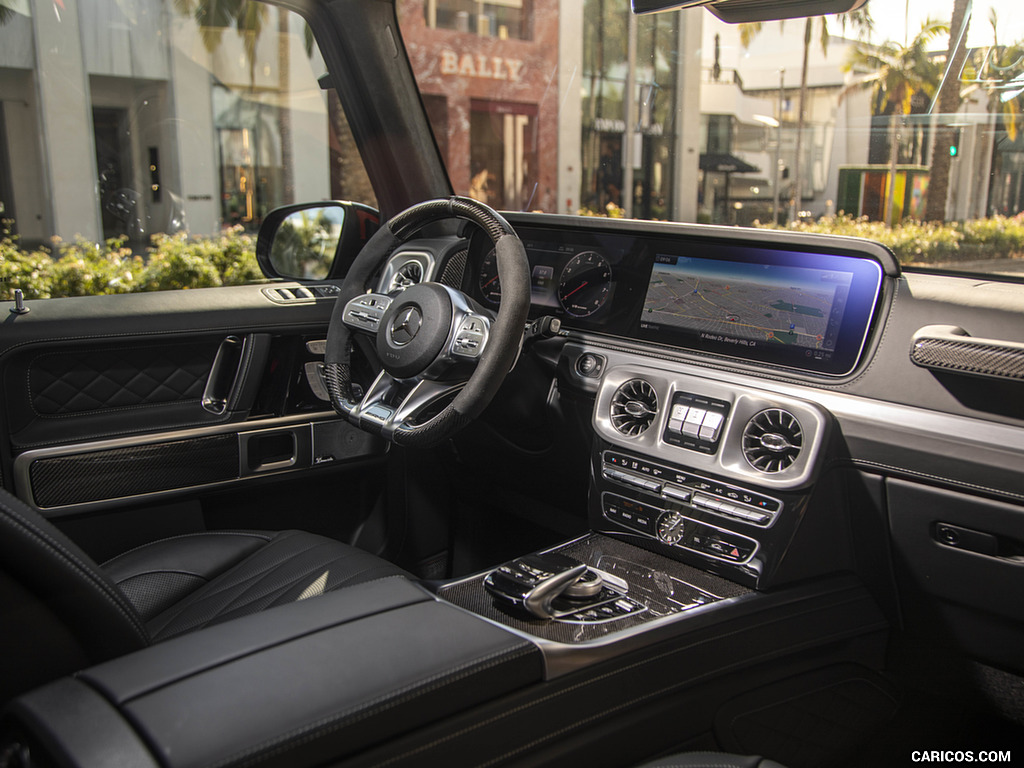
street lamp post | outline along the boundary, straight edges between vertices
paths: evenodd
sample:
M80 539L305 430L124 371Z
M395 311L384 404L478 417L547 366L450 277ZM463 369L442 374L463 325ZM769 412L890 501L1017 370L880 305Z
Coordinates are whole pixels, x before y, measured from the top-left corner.
M779 68L778 116L777 120L773 191L773 222L777 225L779 221L781 170L781 153L782 127L784 100L784 68Z

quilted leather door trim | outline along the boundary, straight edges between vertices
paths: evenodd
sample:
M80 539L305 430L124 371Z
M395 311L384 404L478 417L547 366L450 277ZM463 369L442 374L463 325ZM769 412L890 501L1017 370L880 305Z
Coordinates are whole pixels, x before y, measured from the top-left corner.
M29 363L28 386L32 410L38 416L46 418L90 412L109 411L190 400L199 401L218 346L216 341L202 343L152 344L92 350L55 352L38 355Z
M145 341L120 341L103 344L50 346L23 351L4 370L8 430L15 453L21 450L115 437L184 429L244 419L257 393L266 365L271 336L264 334L249 334L244 337L244 350L225 413L212 414L202 408L202 397L223 335Z

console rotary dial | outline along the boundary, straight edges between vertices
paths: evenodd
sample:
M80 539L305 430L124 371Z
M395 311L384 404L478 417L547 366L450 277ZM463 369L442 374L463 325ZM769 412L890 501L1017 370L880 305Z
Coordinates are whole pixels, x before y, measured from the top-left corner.
M683 537L686 518L678 512L668 512L659 519L657 526L657 532L659 539L668 544L674 545Z
M564 267L560 276L557 291L558 300L565 311L575 317L587 317L599 310L608 298L611 286L611 268L605 257L594 251L584 251L575 255Z

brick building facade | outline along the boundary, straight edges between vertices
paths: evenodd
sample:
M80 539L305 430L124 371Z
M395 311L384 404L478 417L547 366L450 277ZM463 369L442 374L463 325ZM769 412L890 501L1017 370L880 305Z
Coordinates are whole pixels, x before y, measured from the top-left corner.
M558 84L559 48L559 0L504 0L492 4L454 0L398 0L402 33L436 136L456 192L480 199L499 209L555 211L557 202L559 89Z

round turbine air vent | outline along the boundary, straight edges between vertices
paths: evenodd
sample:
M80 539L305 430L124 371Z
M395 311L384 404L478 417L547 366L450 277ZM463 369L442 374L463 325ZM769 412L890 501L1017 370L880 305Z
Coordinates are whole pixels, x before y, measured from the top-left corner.
M417 261L411 260L406 262L396 271L391 279L388 288L388 292L401 291L418 284L423 280L423 266Z
M785 470L795 462L801 451L803 438L800 424L792 414L782 409L775 408L761 411L750 419L744 430L742 441L743 454L750 465L759 471L766 473L776 473Z
M657 414L658 406L657 393L651 384L641 379L633 379L620 386L613 396L610 409L612 426L624 436L633 437L640 435L650 426Z

